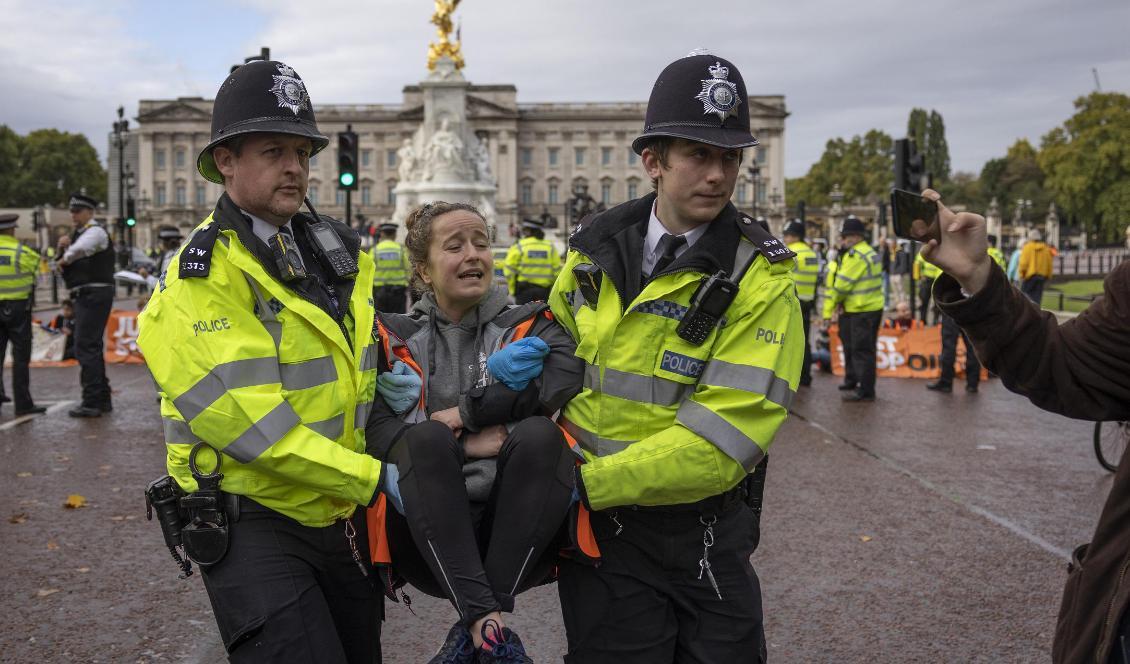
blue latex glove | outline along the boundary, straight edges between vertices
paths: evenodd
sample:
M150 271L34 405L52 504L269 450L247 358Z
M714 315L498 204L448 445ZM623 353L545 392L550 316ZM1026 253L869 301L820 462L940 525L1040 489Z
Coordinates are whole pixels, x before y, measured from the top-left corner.
M541 374L545 357L550 353L550 347L538 337L527 337L504 347L487 358L487 367L492 375L512 390L521 391L525 389L529 382Z
M394 464L386 462L383 464L385 475L382 490L386 497L399 514L404 515L404 508L403 501L398 484L399 478L398 467Z
M394 365L392 371L379 374L377 381L377 391L389 406L398 414L407 411L419 401L422 382L421 378L409 367L403 361L397 361Z

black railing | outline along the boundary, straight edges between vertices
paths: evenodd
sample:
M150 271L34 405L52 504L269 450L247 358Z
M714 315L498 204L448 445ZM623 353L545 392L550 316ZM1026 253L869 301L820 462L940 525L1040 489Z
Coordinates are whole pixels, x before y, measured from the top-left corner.
M1108 274L1118 265L1125 260L1130 259L1130 251L1124 250L1094 250L1085 252L1065 252L1054 258L1054 276L1068 276L1089 275L1102 276Z

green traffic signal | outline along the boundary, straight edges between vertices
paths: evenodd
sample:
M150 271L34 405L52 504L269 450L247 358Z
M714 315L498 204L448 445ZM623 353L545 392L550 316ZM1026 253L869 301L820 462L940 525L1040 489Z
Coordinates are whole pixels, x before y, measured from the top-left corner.
M351 187L355 180L354 174L347 172L342 172L339 177L340 184L344 187Z
M131 217L132 218L127 218L125 222L128 227L132 227L136 225L136 219Z

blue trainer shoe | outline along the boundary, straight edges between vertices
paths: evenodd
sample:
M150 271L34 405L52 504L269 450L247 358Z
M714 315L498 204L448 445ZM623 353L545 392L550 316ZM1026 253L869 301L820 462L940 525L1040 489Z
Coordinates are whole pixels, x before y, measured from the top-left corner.
M459 624L455 624L449 632L444 642L428 664L474 664L475 650L470 632L467 628Z
M526 655L524 648L518 636L510 629L499 625L495 620L487 620L482 624L481 633L483 640L483 645L477 650L476 659L476 664L532 664L533 660Z

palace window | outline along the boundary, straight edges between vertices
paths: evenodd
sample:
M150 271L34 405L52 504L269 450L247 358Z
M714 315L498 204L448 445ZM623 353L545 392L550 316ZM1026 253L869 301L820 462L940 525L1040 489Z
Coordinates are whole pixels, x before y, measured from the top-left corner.
M611 165L612 159L612 147L601 147L601 163L603 166L607 166Z
M574 148L575 158L575 166L583 166L585 163L585 148L579 147Z
M155 168L161 170L166 169L166 154L164 149L158 149L154 151L154 158Z
M559 148L555 147L550 147L552 148L548 148L548 162L550 166L557 166L558 162Z

